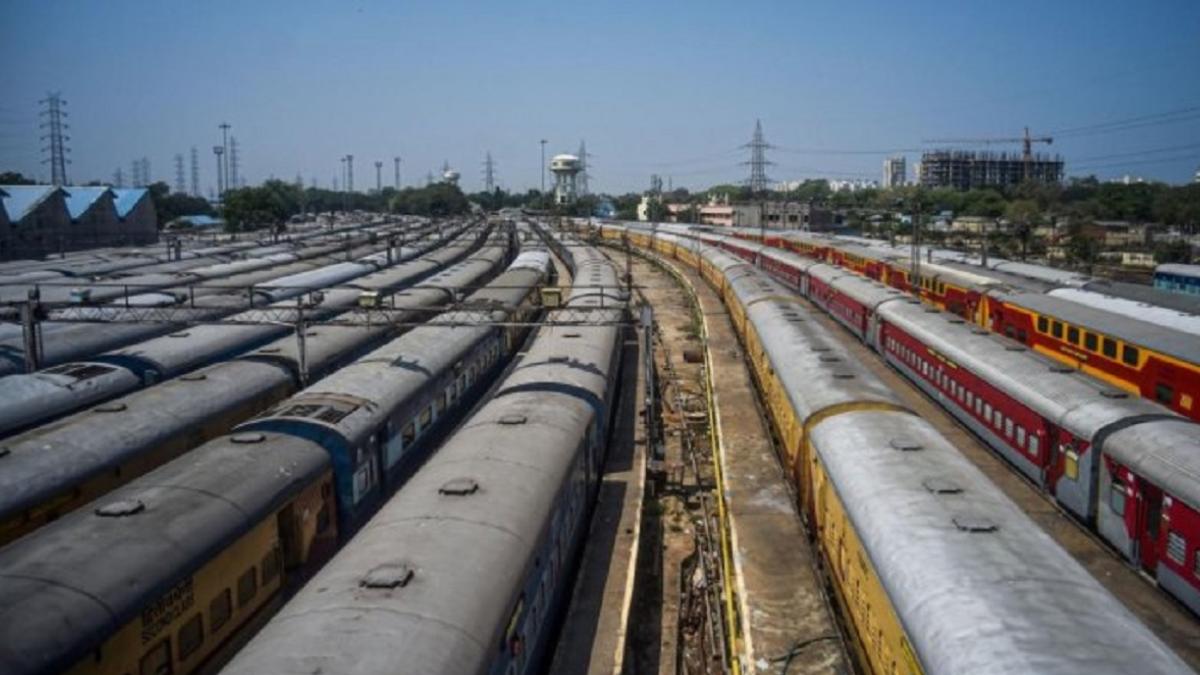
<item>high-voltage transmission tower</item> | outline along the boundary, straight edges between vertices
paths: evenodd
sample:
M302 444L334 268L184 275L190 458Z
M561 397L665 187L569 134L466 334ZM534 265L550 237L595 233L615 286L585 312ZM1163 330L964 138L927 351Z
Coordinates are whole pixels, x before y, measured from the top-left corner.
M397 191L399 191L401 187L401 178L400 171L401 157L396 156L393 157L394 167L394 186Z
M186 188L184 166L184 158L182 154L176 154L174 158L175 166L175 184L174 188L176 193L182 194L186 193Z
M381 193L382 189L382 170L383 162L378 160L373 163L376 169L376 193Z
M770 180L766 174L766 167L774 163L766 160L766 151L772 147L764 139L760 120L756 120L755 130L751 142L742 146L752 151L750 160L741 164L750 166L750 175L747 184L751 191L757 193L766 191Z
M70 126L63 120L68 116L64 108L67 103L58 92L48 94L46 98L38 102L45 107L38 115L43 118L39 128L46 129L47 133L41 136L41 140L50 142L41 149L50 155L42 162L51 164L51 182L55 185L63 185L67 183L66 166L70 161L67 157L69 150L65 142L71 139L64 133Z
M582 139L579 147L578 155L580 162L580 170L576 178L577 192L578 195L585 195L589 193L589 180L590 176L589 167L589 159L590 155L587 151L585 141Z
M119 167L117 167L113 175L113 186L119 188L124 188L124 177L122 169Z
M142 177L140 160L135 159L131 161L131 187L142 187L144 184Z
M347 174L346 175L346 192L354 192L353 154L347 154L345 159L346 159Z
M235 136L230 136L229 153L229 168L228 179L229 187L235 189L243 186L239 175L240 166L238 152L238 143Z
M218 182L224 187L218 188L223 200L224 191L226 191L233 187L230 180L229 161L229 130L232 126L226 122L222 122L218 127L222 132L222 139L221 150L218 154L219 165L221 169L221 180Z
M142 186L148 186L153 182L151 178L150 163L147 157L143 157L140 161L140 168L142 180Z
M495 163L489 151L487 151L483 167L485 192L493 192L495 188Z
M199 180L199 158L196 146L192 146L190 152L190 158L191 162L190 171L191 196L197 197L201 196Z
M217 190L216 194L218 200L223 200L224 193L226 188L224 181L224 165L223 156L225 147L223 145L213 145L213 152L216 158L217 174Z

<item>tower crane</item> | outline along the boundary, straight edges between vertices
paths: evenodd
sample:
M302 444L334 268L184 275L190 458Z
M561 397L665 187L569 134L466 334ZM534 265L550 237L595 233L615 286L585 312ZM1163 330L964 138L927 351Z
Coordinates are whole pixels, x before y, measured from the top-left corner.
M979 144L985 145L1019 143L1023 145L1024 180L1030 180L1032 160L1033 159L1032 144L1037 143L1053 144L1052 136L1031 136L1028 126L1024 128L1024 133L1022 137L1008 138L984 138L962 139L935 139L922 141L926 143L940 143Z

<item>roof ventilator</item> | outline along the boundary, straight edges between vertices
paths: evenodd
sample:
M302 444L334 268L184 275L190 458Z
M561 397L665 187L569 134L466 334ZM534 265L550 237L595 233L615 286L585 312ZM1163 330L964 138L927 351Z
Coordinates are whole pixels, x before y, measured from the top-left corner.
M893 449L904 452L918 451L923 449L923 445L916 441L906 438L894 438L888 443Z
M526 423L527 419L526 415L514 414L508 414L500 417L497 421L499 424L506 425L521 425Z
M235 434L229 439L233 442L239 444L252 444L259 443L265 440L265 435L258 432L249 432L245 433Z
M384 563L368 571L360 580L359 585L364 588L379 589L393 589L405 587L411 580L414 575L414 570L406 563Z
M964 491L959 485L949 480L941 478L930 478L921 482L925 489L934 494L959 494Z
M476 480L469 478L457 478L449 481L439 488L439 493L443 495L452 496L465 496L473 494L479 490L479 485Z
M952 517L952 521L958 530L967 532L976 533L984 533L997 531L998 527L996 523L986 517L960 514Z
M97 406L93 410L96 412L109 413L125 411L128 407L123 403L116 402L114 403L108 403Z
M136 514L145 510L145 505L141 500L135 499L129 499L125 500L120 500L108 503L95 509L95 514L104 517L122 517Z

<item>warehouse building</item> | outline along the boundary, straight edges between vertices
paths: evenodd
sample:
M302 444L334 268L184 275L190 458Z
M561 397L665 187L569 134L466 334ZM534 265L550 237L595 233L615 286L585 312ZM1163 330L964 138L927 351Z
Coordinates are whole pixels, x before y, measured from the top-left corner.
M17 185L0 187L0 259L34 258L65 251L99 247L154 243L158 235L157 218L152 199L146 189L114 189L103 186L83 186Z

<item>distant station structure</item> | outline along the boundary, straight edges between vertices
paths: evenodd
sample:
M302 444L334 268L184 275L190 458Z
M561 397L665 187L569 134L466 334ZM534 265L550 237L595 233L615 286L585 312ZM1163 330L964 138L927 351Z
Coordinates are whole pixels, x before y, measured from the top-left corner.
M0 187L0 253L0 260L39 256L94 247L144 244L156 242L158 233L157 215L148 191L143 188L117 188L98 186L13 185Z
M577 195L577 179L583 168L579 157L571 154L558 154L551 159L550 169L555 178L555 204L562 205L573 203Z

